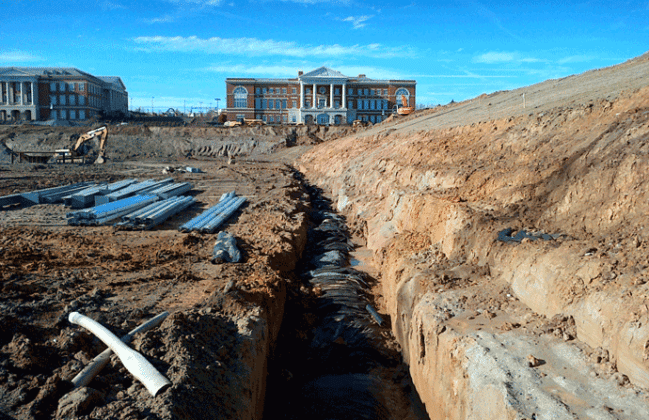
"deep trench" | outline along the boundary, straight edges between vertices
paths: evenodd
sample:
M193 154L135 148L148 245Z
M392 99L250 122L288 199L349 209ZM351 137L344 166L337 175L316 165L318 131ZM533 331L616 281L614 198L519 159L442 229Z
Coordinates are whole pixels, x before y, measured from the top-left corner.
M384 317L381 326L367 308L367 304L375 308L370 290L377 280L349 266L349 253L354 249L345 218L332 210L331 203L318 188L305 182L312 203L307 245L289 288L282 326L274 349L269 359L264 415L266 419L428 419L427 414L410 377L407 365L403 363L398 344L392 335L389 320Z

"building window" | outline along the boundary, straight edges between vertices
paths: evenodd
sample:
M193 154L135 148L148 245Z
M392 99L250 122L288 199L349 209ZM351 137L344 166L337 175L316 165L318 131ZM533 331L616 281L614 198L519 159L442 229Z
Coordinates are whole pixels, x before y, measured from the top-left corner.
M85 105L85 96L79 96L79 105Z
M86 119L85 110L80 110L79 113L79 118L80 120L84 120Z
M297 93L297 90L294 86L292 89L292 93L295 94Z
M272 88L269 89L269 94L274 94L274 89Z
M81 91L85 91L85 84L86 83L82 82L80 83L79 84L79 90Z
M340 101L336 100L335 103L335 107L336 109L340 108Z
M295 123L296 121L296 116L294 115L292 116L291 117L291 122Z
M267 117L268 116L264 115L263 114L262 119L264 122L267 122Z
M278 98L278 100L275 100L275 107L276 109L280 109L281 102Z
M76 95L70 95L70 105L76 105Z
M258 86L255 90L256 95L257 94L260 94L261 92L261 90Z
M76 119L76 111L74 110L70 110L70 119L72 120Z
M311 88L306 88L305 93L307 94L311 94Z
M364 95L367 96L369 95L369 89L364 89Z
M335 88L334 91L335 95L339 95L340 93L340 88Z
M52 92L56 91L57 85L55 82L50 82L50 92Z
M67 117L66 110L60 110L59 112L60 116L60 119L67 119Z
M348 107L349 109L353 109L353 102L354 101L350 100L348 102Z
M262 91L263 94L266 94L267 90L266 88L263 88Z
M73 92L74 90L74 84L73 82L69 82L68 85L68 91Z
M306 100L305 103L305 107L307 108L311 108L311 102L308 100Z
M237 108L246 108L247 106L247 99L248 93L247 91L244 87L240 86L236 88L235 88L233 93L234 95L234 107Z
M56 105L56 97L57 99L56 95L50 95L50 104L55 105Z
M284 109L288 108L287 107L287 100L285 99L283 99L281 104L281 108Z
M373 89L371 89L371 96L374 96L375 94L375 90Z
M270 123L274 123L274 116L270 115L269 117L269 121Z
M383 95L386 95L387 97L388 93L388 89L383 89Z
M297 100L293 100L292 103L292 108L297 108Z
M287 89L286 88L282 88L282 94L287 94Z
M395 96L397 100L401 100L401 96L405 96L407 100L408 99L409 99L410 94L408 90L404 88L400 88L395 92Z
M64 95L59 95L59 104L61 105L65 105L66 103L66 96Z
M349 88L348 90L348 94L351 95L353 95L353 88Z
M245 120L245 115L243 114L237 114L236 116L236 120L240 122L243 122L244 118Z
M262 100L259 98L255 98L255 108L261 108L261 104Z
M268 100L268 109L273 109L273 105L274 101L271 99L272 100Z

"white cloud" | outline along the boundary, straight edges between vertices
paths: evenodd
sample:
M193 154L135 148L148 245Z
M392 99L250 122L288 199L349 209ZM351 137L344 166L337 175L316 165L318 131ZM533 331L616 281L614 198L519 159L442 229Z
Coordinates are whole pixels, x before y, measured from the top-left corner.
M218 73L222 73L230 77L237 77L238 75L261 76L265 76L281 78L290 78L297 77L298 70L302 70L308 72L324 65L339 71L347 76L354 77L360 74L366 74L367 77L374 79L404 79L403 74L387 69L377 67L336 65L331 63L306 63L302 62L293 64L273 65L220 64L201 69L205 71Z
M166 0L169 2L184 5L210 6L218 6L222 4L223 0Z
M8 51L4 52L0 51L0 62L5 63L19 63L30 62L45 61L42 57L37 56L30 53L16 50L12 51Z
M365 22L373 17L373 15L364 15L360 16L350 16L341 20L345 22L351 22L353 26L354 29L358 29L366 26Z
M156 18L149 19L145 19L145 22L150 24L163 23L170 23L175 21L175 17L174 17L170 15L166 15Z
M597 58L598 57L586 55L573 55L575 56L571 56L565 57L557 61L560 64L575 63L582 62L591 61Z
M254 38L222 38L216 37L204 39L195 36L185 37L143 36L132 39L136 43L141 45L140 50L148 52L194 52L208 54L243 55L248 56L278 56L301 57L332 57L355 56L379 58L414 57L416 52L409 46L394 47L387 47L377 43L362 45L343 46L338 44L322 45L299 44L293 41L262 40Z
M522 57L519 53L515 52L498 52L492 51L480 55L473 58L473 62L480 63L494 64L495 63L511 63L516 62L520 63L525 62L523 63L539 62L544 61L539 59L530 57Z

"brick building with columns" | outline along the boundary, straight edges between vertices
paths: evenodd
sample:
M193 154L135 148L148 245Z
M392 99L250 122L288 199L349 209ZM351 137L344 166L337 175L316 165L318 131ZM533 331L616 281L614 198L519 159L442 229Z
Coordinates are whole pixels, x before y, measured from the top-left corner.
M377 123L382 121L394 112L395 106L401 106L401 98L405 96L408 106L415 107L416 91L416 80L383 80L371 79L362 74L357 77L348 77L337 71L326 67L321 67L308 73L298 72L297 78L281 79L226 78L227 103L226 108L228 121L241 120L245 118L262 120L270 124L311 123L336 125L359 120Z
M97 77L74 68L36 67L0 67L0 122L26 120L46 120L50 119L71 120L85 120L101 113L105 115L128 114L128 94L124 84L119 77Z

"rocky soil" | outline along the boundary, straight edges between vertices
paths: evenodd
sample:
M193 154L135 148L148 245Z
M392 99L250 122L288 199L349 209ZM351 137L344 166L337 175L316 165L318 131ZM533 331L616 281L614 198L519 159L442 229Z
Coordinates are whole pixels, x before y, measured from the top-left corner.
M526 88L527 108L518 105L521 92L502 92L464 103L422 112L316 147L301 158L299 166L311 182L322 187L365 240L380 278L383 314L388 314L415 384L432 419L499 418L648 418L649 354L649 286L646 260L649 168L649 89L647 82L649 55L620 65Z

